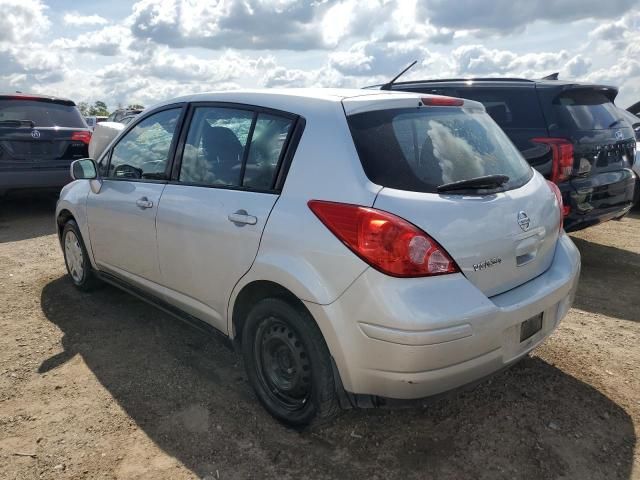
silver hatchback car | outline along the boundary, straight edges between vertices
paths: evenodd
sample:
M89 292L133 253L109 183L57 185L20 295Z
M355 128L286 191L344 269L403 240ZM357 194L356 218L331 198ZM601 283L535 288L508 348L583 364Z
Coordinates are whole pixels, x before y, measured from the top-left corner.
M125 289L186 320L198 322L224 333L242 353L248 377L260 401L274 417L292 426L330 418L343 406L368 404L379 398L409 399L432 395L478 380L518 360L552 333L571 306L580 271L579 252L562 228L562 204L557 188L532 169L479 103L446 97L361 90L267 90L200 94L168 101L143 112L119 134L96 162L86 158L71 165L75 181L63 189L55 216L69 276L78 289L89 290L100 279Z

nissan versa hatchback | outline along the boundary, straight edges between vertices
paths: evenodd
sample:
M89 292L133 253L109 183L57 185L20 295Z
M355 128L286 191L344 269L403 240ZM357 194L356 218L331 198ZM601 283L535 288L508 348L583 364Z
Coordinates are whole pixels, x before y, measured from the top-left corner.
M478 102L443 97L363 90L271 90L201 94L172 100L145 111L117 136L97 161L86 159L75 161L71 170L76 181L64 188L55 215L69 277L80 290L88 290L101 279L129 291L186 320L212 327L227 336L242 354L248 378L264 408L283 423L299 426L331 418L342 407L372 405L385 398L407 399L425 397L463 385L493 373L523 357L551 334L571 306L580 270L579 253L562 228L562 203L557 187L531 168Z
M69 100L46 96L18 94L0 95L0 197L10 191L29 189L48 190L59 192L61 187L72 180L69 174L69 166L73 160L87 157L91 132L75 104Z

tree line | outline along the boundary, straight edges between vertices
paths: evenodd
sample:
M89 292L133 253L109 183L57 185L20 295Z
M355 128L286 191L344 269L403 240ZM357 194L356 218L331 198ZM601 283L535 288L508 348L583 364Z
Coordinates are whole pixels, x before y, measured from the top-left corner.
M109 111L107 106L105 102L101 101L95 101L92 105L87 102L81 102L77 104L78 108L83 116L109 116L111 112ZM126 107L127 110L140 110L144 109L144 106L137 104L131 104ZM117 108L118 109L126 108L120 104Z

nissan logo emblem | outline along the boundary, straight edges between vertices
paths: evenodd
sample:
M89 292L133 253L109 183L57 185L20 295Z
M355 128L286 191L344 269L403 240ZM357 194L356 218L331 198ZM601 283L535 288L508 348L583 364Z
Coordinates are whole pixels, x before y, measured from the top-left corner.
M529 229L530 225L530 219L527 214L523 211L520 211L517 216L517 221L519 226L520 226L523 231L527 231Z
M32 138L34 138L35 139L40 138L41 134L38 130L32 130L31 133Z

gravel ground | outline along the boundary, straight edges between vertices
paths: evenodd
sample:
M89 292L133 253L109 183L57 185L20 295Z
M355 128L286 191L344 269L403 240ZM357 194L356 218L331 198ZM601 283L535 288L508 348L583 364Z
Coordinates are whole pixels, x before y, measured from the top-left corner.
M216 340L109 286L91 294L80 294L67 279L53 226L54 200L26 198L0 204L0 479L68 478L221 479L249 478L486 479L640 479L640 450L636 444L640 428L640 221L639 213L572 235L583 256L583 272L575 305L556 333L541 347L517 365L468 391L449 394L401 409L349 410L325 428L300 433L284 428L269 417L253 397L238 357Z

